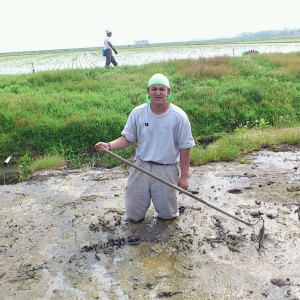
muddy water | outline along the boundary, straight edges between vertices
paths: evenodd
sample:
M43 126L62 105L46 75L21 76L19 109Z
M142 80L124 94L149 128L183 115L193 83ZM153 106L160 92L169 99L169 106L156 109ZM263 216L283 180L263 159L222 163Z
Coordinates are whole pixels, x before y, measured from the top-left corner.
M0 186L0 216L1 220L0 255L0 299L167 299L256 299L300 299L300 154L299 147L283 147L277 151L266 150L253 153L247 157L247 163L225 162L191 168L190 189L195 195L252 224L258 222L253 228L220 213L185 195L179 195L180 217L172 221L162 221L155 218L153 206L148 212L144 221L138 224L120 225L120 217L124 211L123 196L128 172L120 168L109 170L102 169L45 171L37 174L27 183ZM261 217L265 223L265 235L259 250L258 235L262 225Z
M13 164L0 164L0 185L5 184L14 184L18 182L18 178L16 172L17 167ZM0 161L2 161L1 159Z

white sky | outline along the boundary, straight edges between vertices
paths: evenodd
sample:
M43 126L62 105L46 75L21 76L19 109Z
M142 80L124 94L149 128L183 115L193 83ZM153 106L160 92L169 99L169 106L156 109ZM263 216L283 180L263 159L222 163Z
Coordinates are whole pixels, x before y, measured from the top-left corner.
M299 5L299 0L212 0L113 0L109 1L101 0L0 0L0 52L38 50L96 47L102 47L105 34L105 29L109 28L113 31L112 40L115 45L133 45L135 40L147 39L151 43L161 42L184 41L194 39L208 39L222 37L231 37L243 32L253 32L267 30L293 28L300 28Z

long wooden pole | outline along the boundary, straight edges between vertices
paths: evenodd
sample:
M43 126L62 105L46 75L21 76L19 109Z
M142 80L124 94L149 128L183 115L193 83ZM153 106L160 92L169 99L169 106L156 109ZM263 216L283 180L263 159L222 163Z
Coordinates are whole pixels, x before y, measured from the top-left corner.
M178 186L171 183L140 167L123 158L116 154L108 150L104 151L113 157L125 163L126 164L131 166L148 175L171 187L177 190L182 193L183 193L196 200L230 217L244 224L249 226L253 226L252 224L246 221L245 221L238 217L227 212L204 200L185 190Z

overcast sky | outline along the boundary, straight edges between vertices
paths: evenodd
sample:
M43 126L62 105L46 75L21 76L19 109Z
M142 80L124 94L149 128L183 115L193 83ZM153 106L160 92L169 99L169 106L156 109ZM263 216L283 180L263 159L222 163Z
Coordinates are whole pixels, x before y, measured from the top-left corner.
M135 40L147 40L151 43L162 42L183 41L195 39L209 39L221 37L232 37L242 32L253 32L267 30L294 28L300 28L299 5L299 0L246 0L178 0L114 0L110 1L98 0L1 0L0 11L0 52L75 48L88 47L102 47L106 28L111 29L113 33L112 40L117 45L134 44Z

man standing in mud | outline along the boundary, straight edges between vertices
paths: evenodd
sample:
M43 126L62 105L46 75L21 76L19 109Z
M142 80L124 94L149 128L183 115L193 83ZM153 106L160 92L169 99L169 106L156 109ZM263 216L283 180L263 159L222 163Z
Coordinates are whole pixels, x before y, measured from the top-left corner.
M115 66L119 65L112 54L112 49L117 55L117 52L111 41L111 38L112 34L111 30L107 29L106 32L106 36L104 42L104 47L106 59L105 67L108 68L109 68L111 63Z
M190 148L196 144L192 136L190 122L185 112L180 108L171 103L172 95L168 78L164 74L157 73L152 76L148 83L147 90L146 103L138 106L131 111L120 137L110 142L98 142L95 146L96 150L103 153L107 150L111 151L123 149L128 147L133 143L137 141L137 146L136 153L133 163L163 179L184 189L188 189L188 179L190 163ZM135 168L131 167L129 171L129 175L127 187L125 195L125 212L121 220L121 224L138 222L143 220L152 200L158 218L168 220L176 218L179 214L176 190L157 180L153 180L149 175L143 173Z

